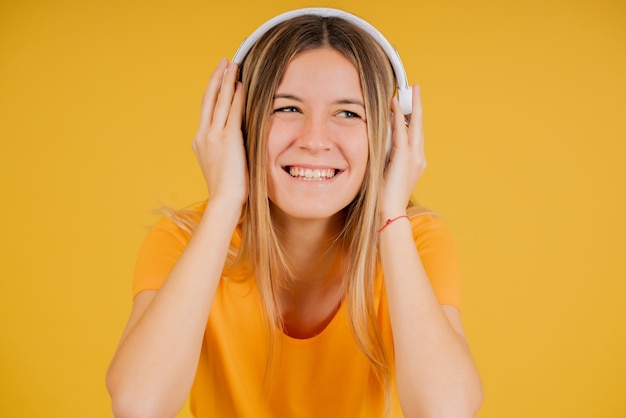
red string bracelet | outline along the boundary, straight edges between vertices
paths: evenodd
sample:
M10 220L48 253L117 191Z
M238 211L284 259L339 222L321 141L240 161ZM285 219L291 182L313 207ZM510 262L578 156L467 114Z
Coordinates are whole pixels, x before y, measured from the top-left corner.
M378 230L379 234L382 231L389 225L395 221L402 218L411 219L406 215L402 215L391 219L387 219L386 221Z

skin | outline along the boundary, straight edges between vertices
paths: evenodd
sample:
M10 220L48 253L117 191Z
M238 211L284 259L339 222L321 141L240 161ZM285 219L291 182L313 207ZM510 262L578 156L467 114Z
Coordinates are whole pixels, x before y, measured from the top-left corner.
M279 229L297 278L293 288L280 294L287 334L304 339L321 331L332 318L344 294L340 278L343 272L338 249L328 251L328 244L341 228L341 211L356 195L362 183L367 161L367 124L357 70L342 55L331 49L322 48L299 54L289 65L278 87L270 122L268 142L268 193ZM211 197L199 226L160 291L144 291L137 295L129 320L107 375L107 383L116 416L173 416L183 405L191 387L197 366L204 330L230 240L248 193L246 162L240 128L244 102L241 86L236 81L236 66L223 59L211 77L204 97L199 127L193 146ZM417 253L408 220L403 218L392 223L381 232L380 249L394 337L396 364L396 382L403 412L408 417L472 417L482 403L482 386L464 337L460 313L455 307L439 305ZM390 105L394 114L392 155L385 174L380 222L405 214L409 196L425 167L419 89L413 88L414 111L408 131L396 99ZM292 166L312 169L334 169L337 174L329 179L312 181L294 177L284 169Z

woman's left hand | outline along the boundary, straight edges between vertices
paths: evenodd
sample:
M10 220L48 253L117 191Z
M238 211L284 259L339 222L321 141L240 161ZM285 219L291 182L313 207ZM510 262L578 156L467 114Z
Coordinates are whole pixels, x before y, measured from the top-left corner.
M406 207L412 192L417 182L427 165L424 153L424 140L422 126L422 110L419 86L415 85L412 89L412 101L413 107L408 130L405 121L405 117L397 100L394 96L392 103L393 118L392 123L392 133L393 143L389 162L385 170L381 207L381 219L389 219L406 213Z

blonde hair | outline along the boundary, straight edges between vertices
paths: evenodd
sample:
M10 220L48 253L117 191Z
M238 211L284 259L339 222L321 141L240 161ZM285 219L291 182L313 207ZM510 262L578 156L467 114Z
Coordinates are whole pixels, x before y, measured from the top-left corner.
M225 275L244 270L255 278L266 315L270 345L270 358L275 342L275 330L283 327L278 291L285 288L292 277L287 259L276 230L267 194L266 159L266 139L275 91L288 64L300 53L317 48L332 48L343 54L357 68L364 96L367 121L369 154L366 172L362 186L356 197L344 210L345 226L335 241L345 250L347 271L345 282L348 316L356 340L371 364L373 372L384 389L387 406L389 402L391 375L390 353L385 350L377 323L374 296L374 282L379 264L377 227L380 196L386 159L386 144L391 120L390 107L396 84L389 60L381 48L370 35L353 24L341 18L304 15L278 24L262 36L254 45L241 65L241 79L246 97L243 128L249 171L249 196L244 206L240 224L241 244L238 248L232 248L225 267ZM187 216L174 217L191 232L196 223Z

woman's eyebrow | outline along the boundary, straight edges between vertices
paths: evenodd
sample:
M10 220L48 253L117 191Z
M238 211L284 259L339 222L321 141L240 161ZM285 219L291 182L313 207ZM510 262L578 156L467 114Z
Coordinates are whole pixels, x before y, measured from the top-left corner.
M303 100L297 96L296 96L292 94L284 93L277 93L279 94L275 94L273 98L274 100L279 99L288 99L297 101L302 102Z
M335 101L334 103L337 104L344 104L357 105L361 107L365 108L364 102L362 100L356 99L351 99L347 98L345 99L340 99Z
M338 99L333 102L333 104L356 105L361 106L359 107L365 108L364 102L360 99L346 98L341 98L343 99ZM304 102L301 98L295 95L287 93L276 93L273 98L274 100L279 99L288 99L300 102Z

